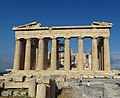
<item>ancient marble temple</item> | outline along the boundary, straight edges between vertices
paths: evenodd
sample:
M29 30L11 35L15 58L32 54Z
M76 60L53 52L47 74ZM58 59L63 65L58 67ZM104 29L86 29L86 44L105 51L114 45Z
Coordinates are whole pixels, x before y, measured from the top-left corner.
M74 46L74 47L78 47L78 63L76 67L76 71L78 72L79 71L80 72L84 70L83 66L84 64L83 59L84 59L83 55L84 51L83 47L85 46L83 44L84 38L91 38L92 42L92 50L91 63L92 61L91 67L91 71L96 72L100 70L102 71L109 72L111 68L110 67L110 53L109 46L110 28L112 27L112 23L100 22L93 22L92 25L86 26L59 26L49 27L45 27L40 24L36 22L33 22L31 23L20 26L13 27L13 29L15 32L16 43L15 50L14 60L13 71L14 72L21 70L25 71L28 70L33 70L37 71L46 70L52 70L52 71L61 69L60 68L58 61L59 63L59 43L58 39L60 38L64 38L64 64L63 69L64 71L68 71L72 70L71 67L71 62L70 43L70 39L73 38L77 38L78 40L78 46ZM48 49L49 51L48 44L50 40L52 42L51 46L50 63L48 61Z

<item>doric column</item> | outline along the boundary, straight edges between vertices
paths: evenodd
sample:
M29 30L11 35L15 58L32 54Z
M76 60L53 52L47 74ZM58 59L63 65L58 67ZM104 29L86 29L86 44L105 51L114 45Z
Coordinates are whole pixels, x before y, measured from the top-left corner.
M40 38L39 41L38 46L39 50L38 53L39 51L38 56L38 63L36 67L36 70L43 70L44 66L44 39Z
M51 57L51 70L56 70L57 68L57 43L56 38L52 38L52 44Z
M98 71L98 57L97 44L97 39L94 37L93 36L92 43L92 70L94 71Z
M35 69L37 68L38 62L38 58L39 50L40 49L36 48L36 60Z
M20 66L20 40L18 39L16 39L16 44L15 49L14 60L13 71L15 71L19 70Z
M104 70L107 72L111 71L110 70L110 55L109 42L109 37L105 37L104 40Z
M84 51L83 46L83 38L82 37L78 37L78 64L77 68L79 71L83 70L84 60L82 59L84 59L83 55Z
M25 58L25 63L24 70L30 70L31 62L31 39L29 38L30 39L26 39L26 45Z
M64 60L64 70L70 70L70 38L65 38L65 47Z

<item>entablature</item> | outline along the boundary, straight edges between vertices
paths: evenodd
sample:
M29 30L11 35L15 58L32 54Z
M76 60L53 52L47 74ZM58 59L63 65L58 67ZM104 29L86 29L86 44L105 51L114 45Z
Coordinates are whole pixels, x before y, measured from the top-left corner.
M112 26L112 24L111 23L101 22L103 23L97 22L93 22L91 26L62 26L46 27L42 27L41 24L40 24L36 22L33 22L25 25L14 27L13 30L15 31L16 37L17 38L38 38L43 37L41 38L48 37L50 38L55 37L76 37L80 36L85 37L101 36L106 37L110 36L110 29Z

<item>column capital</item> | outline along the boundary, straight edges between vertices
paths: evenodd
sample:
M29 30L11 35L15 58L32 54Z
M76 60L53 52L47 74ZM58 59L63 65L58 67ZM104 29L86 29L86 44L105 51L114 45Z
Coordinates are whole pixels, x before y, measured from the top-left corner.
M52 39L53 40L54 40L58 38L54 36L50 38Z
M52 32L52 28L49 28L49 31Z
M70 37L63 37L66 39L70 39Z
M31 38L26 38L26 40L31 40Z
M92 39L97 39L98 37L97 36L93 36Z
M37 39L42 40L44 39L44 37L40 37Z
M84 37L80 36L78 36L78 39L84 39Z
M104 37L104 39L109 39L109 36L105 36L107 37Z
M20 41L20 39L16 38L15 37L15 41Z

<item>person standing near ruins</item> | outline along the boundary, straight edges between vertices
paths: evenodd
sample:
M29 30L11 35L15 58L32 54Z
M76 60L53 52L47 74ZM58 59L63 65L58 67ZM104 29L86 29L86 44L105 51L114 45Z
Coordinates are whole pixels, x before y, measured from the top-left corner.
M88 81L86 85L88 87L90 87L90 81Z

